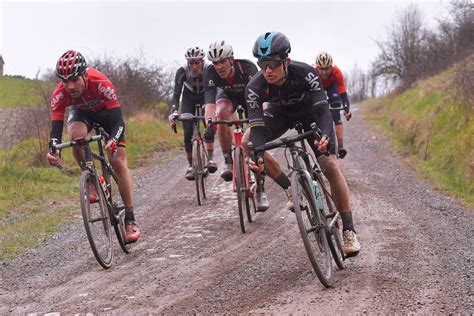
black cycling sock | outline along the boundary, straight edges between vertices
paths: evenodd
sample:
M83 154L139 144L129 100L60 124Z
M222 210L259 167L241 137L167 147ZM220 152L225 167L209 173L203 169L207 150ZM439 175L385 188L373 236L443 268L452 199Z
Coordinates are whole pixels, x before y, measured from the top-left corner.
M126 207L125 210L125 222L135 221L134 213L133 211L133 207Z
M282 172L281 172L279 176L275 179L275 182L279 185L285 190L286 190L290 187L291 183L287 176Z
M191 168L192 165L192 157L187 157L188 163Z
M338 147L340 148L344 147L343 144L343 140L342 139L338 139Z
M231 149L223 151L223 155L225 160L225 163L233 163L232 156L232 150Z
M207 150L208 154L208 160L213 160L213 150L208 150L210 149Z
M343 231L350 230L354 232L355 232L352 216L352 213L350 212L346 213L340 213L343 224Z

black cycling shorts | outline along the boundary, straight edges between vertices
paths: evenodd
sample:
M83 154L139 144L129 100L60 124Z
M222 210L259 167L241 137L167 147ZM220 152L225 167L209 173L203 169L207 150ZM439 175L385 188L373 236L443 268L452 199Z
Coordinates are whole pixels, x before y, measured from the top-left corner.
M96 112L87 112L72 108L69 112L67 123L69 125L74 122L81 122L86 124L89 133L92 129L94 123L98 123L109 135L112 135L115 122L119 121L123 126L125 126L122 115L121 116L121 111L113 111L116 109L108 110L103 110ZM121 136L117 145L119 147L126 147L125 140L125 132L123 132ZM118 117L111 117L111 114L116 116Z

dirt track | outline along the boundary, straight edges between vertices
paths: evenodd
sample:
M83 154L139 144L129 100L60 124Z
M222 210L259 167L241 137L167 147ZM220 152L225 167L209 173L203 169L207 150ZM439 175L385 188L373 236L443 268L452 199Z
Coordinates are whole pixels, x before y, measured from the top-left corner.
M309 313L314 314L385 313L459 313L472 314L474 310L474 253L472 243L474 239L474 212L419 180L414 172L400 162L400 158L390 151L386 143L360 119L360 111L355 111L354 119L346 125L348 156L342 163L350 187L356 227L363 248L360 256L348 260L346 270L336 271L336 281L333 289L324 289L312 271L299 235L294 215L285 210L285 197L277 186L267 181L271 207L266 213L257 215L246 234L240 232L235 200L229 185L213 174L208 180L209 198L201 208L196 206L193 183L184 180L185 162L182 156L168 161L163 165L140 170L135 173L137 214L144 236L129 255L123 254L117 244L114 266L106 272L97 264L89 248L80 218L44 246L30 251L15 260L0 266L0 314L88 313L99 314L135 312L154 312L170 314L211 313Z

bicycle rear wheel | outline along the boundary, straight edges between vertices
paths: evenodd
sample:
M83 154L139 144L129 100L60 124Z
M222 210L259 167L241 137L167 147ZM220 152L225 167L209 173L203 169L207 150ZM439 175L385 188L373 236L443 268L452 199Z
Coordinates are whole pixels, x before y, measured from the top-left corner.
M110 268L113 260L113 246L111 230L111 224L104 194L98 180L90 170L84 170L81 175L80 182L80 195L81 211L86 232L91 248L96 259L101 266L106 269Z
M307 254L313 268L321 283L326 287L331 287L334 277L332 265L332 258L327 237L325 219L322 219L320 214L317 209L315 201L315 196L311 186L310 178L304 174L299 172L293 172L291 179L292 196L295 213L300 231Z
M131 251L131 243L127 243L125 239L125 207L120 194L118 187L116 175L113 172L108 181L111 184L110 189L111 196L112 198L111 203L108 203L109 209L109 213L111 217L111 222L114 228L115 233L120 246L123 251L128 255Z
M245 172L247 172L245 165L244 157L241 148L236 147L234 153L235 173L235 187L237 196L239 215L241 229L242 233L246 233L245 224L245 220L244 209L247 216L248 221L251 222L252 220L250 209L248 194L248 189L245 179Z
M202 199L205 198L204 187L203 169L202 152L202 148L199 143L199 142L196 138L193 142L192 152L193 156L193 170L196 189L196 192L198 204L200 207L202 204Z

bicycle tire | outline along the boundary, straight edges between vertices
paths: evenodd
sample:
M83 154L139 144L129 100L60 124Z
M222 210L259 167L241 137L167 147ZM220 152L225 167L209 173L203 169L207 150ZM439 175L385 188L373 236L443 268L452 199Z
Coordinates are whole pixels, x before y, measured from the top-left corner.
M236 147L234 152L235 174L235 189L238 203L239 219L242 233L246 232L245 225L244 208L249 218L250 209L249 202L247 196L247 189L245 185L243 158L243 154L240 148Z
M320 200L323 204L322 216L327 219L328 227L330 222L333 220L334 216L339 217L336 221L334 226L330 227L327 232L328 234L328 241L331 252L334 260L336 264L339 269L344 269L344 264L345 256L343 251L342 230L342 221L339 214L336 209L335 204L331 195L327 188L328 186L322 175L319 175L313 172L313 178L317 182L312 184L319 186L320 190L324 197Z
M93 253L97 261L103 268L107 269L111 267L114 252L113 247L111 228L109 213L106 203L105 197L102 190L97 177L89 170L85 170L81 173L80 184L80 197L81 211L87 237ZM97 202L91 202L90 195L90 184L94 185L97 196Z
M208 175L207 167L207 161L206 150L203 144L202 140L200 140L199 143L201 158L201 169L200 167L201 173L201 190L203 199L206 199L206 192L205 179Z
M110 183L110 191L111 197L108 204L110 217L111 217L111 223L114 228L115 233L120 246L123 252L127 254L131 253L131 248L132 244L126 242L125 237L125 207L118 189L117 179L115 174L111 174L113 175L107 177L107 182Z
M292 174L291 178L292 196L294 209L298 224L299 229L305 248L307 254L314 271L322 284L327 288L331 287L334 279L334 275L332 265L332 254L329 248L327 236L325 219L322 219L320 214L317 210L316 206L314 193L312 189L309 175L297 171ZM303 205L303 199L307 202Z
M201 191L201 187L203 182L201 178L202 177L202 173L200 172L202 164L201 160L202 158L200 152L200 147L197 139L194 139L192 145L192 151L193 159L192 161L194 178L196 190L197 201L199 206L203 205L202 204Z
M251 212L250 201L252 201L254 209L254 213L256 211L256 207L255 198L254 194L251 191L249 180L250 179L250 175L249 173L251 172L247 167L245 159L242 152L242 162L244 177L243 176L245 187L245 197L246 207L247 219L250 224L252 221L252 216Z

